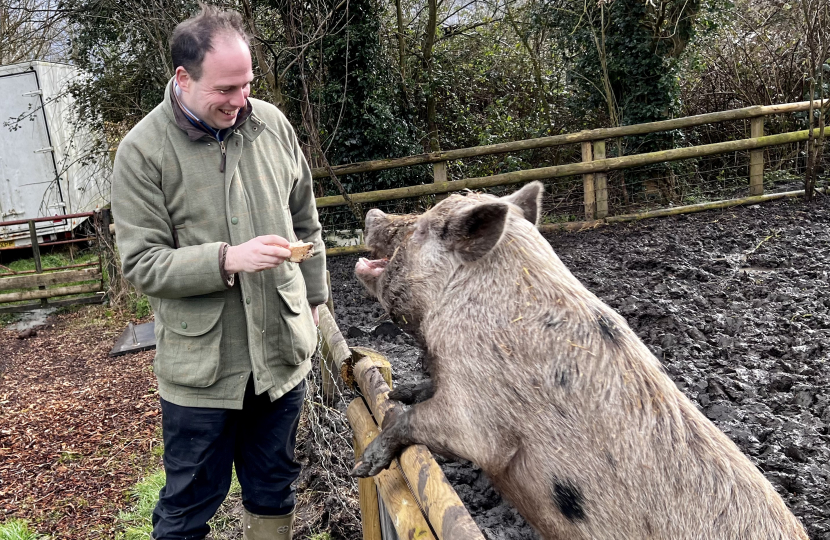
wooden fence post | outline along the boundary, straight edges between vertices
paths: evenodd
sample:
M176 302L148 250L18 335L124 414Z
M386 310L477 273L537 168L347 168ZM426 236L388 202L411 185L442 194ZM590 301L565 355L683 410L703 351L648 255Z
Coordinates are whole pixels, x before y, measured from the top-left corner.
M120 277L118 274L118 268L114 258L115 256L115 244L110 230L111 218L111 211L108 209L101 209L102 224L101 229L102 240L104 241L104 252L106 259L106 266L108 274L110 289L117 289L119 284Z
M379 499L374 477L366 478L358 478L358 490L363 536L363 540L382 540ZM360 421L362 425L358 429L353 428L353 444L356 460L362 456L363 451L368 444L367 440L360 440L360 433L367 439L374 438L377 434L377 428L372 424L361 398L357 398L349 406L350 420L356 422Z
M320 305L318 309L319 320L318 333L321 342L320 349L320 364L323 398L327 405L332 405L340 394L342 387L340 372L340 367L347 358L351 358L352 354L337 326L332 313L326 305Z
M446 162L444 161L433 163L433 183L446 182L448 178L447 177ZM436 194L435 199L436 203L446 198L449 194Z
M750 151L750 169L749 173L750 179L750 188L749 192L750 196L764 195L764 187L763 182L764 178L764 149L759 149ZM752 118L750 122L751 132L751 138L758 138L764 136L764 116Z
M30 234L32 246L33 256L35 264L36 274L42 273L42 265L40 255L39 246L35 222L32 220L28 221ZM41 307L47 307L48 303L47 298L40 298ZM39 285L37 289L46 290L46 285Z
M584 204L585 220L591 220L595 219L596 208L596 204L594 180L594 173L583 174L584 196ZM592 145L591 141L585 141L581 143L582 153L582 162L588 162L592 161Z
M594 174L594 183L596 202L596 219L604 219L608 214L608 201L607 174L603 172L599 172ZM593 159L598 160L606 159L606 144L605 140L598 140L593 143Z

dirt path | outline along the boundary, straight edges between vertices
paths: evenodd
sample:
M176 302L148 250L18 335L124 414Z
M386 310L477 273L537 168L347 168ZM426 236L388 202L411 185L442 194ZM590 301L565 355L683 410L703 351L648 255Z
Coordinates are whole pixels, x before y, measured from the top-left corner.
M550 235L549 240L564 263L593 293L622 314L662 363L679 388L750 457L780 493L791 510L801 519L813 540L830 540L830 335L830 203L825 198L812 208L797 200L613 226L578 233ZM389 323L377 327L384 313L378 304L366 296L353 276L355 257L331 259L337 320L351 344L374 347L391 357L397 380L415 380L422 377L418 352L409 336L397 335ZM503 502L480 471L469 464L447 463L443 468L488 539L513 540L537 537L509 505Z
M107 317L105 308L94 307L53 318L48 326L37 330L36 336L23 340L18 339L16 331L0 329L0 490L0 519L19 518L28 520L38 532L52 535L56 539L114 538L116 513L129 507L127 490L140 480L142 471L154 460L152 449L159 445L159 410L154 378L151 372L152 351L114 358L107 357L108 351L127 323L126 319Z

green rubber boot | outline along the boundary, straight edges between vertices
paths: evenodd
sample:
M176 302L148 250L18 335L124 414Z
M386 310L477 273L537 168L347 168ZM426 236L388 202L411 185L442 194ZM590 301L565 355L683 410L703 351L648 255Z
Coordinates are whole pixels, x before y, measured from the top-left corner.
M294 511L286 515L270 516L264 516L250 513L243 508L243 540L291 540L293 532Z

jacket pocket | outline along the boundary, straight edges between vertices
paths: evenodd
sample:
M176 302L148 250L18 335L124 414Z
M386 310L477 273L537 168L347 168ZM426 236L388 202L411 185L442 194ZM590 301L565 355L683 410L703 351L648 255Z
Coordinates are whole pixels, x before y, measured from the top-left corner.
M222 328L221 317L225 304L225 298L190 297L178 299L161 299L156 315L156 328L157 350L154 362L154 372L160 378L171 383L191 387L205 388L215 383L219 376L222 356L221 344L222 340Z
M288 364L299 365L311 357L317 348L317 332L306 296L305 284L301 274L297 272L293 278L277 287L277 291L280 298L280 311L282 328L279 333L281 340L279 354Z

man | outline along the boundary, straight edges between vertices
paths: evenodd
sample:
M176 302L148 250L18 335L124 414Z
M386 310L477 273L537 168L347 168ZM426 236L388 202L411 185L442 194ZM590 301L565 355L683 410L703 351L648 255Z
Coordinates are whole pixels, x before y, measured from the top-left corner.
M227 495L234 463L242 489L244 538L251 540L291 539L295 496L291 485L301 470L294 459L295 438L312 354L316 348L317 305L326 302L325 259L310 172L293 129L275 106L248 97L253 76L248 40L239 15L203 6L201 13L177 26L170 41L175 75L166 88L164 100L121 141L115 161L111 200L124 276L148 296L154 310L157 345L154 367L161 399L166 481L153 515L153 537L157 540L201 539L209 533L207 523ZM313 242L315 255L301 264L287 262L289 240Z

